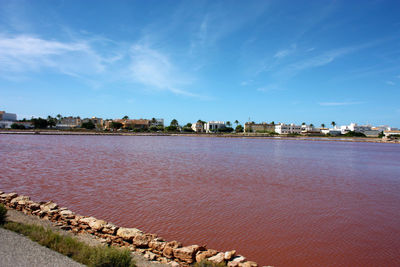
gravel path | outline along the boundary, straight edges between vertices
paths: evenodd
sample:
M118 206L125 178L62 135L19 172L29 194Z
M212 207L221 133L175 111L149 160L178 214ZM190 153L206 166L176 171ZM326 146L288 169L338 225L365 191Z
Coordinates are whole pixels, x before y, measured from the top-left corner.
M99 240L88 234L81 234L75 235L69 232L64 231L57 227L53 225L50 221L41 219L35 216L25 214L19 211L11 209L8 209L7 214L7 220L17 222L28 224L32 224L39 225L52 230L58 233L63 235L67 235L75 238L84 243L94 246L102 244ZM136 267L166 267L171 265L162 264L157 262L148 261L142 254L137 252L133 252L132 256L136 263ZM24 265L14 264L4 265L1 258L0 259L0 267L17 266L64 266L62 265L56 265L52 264L48 265ZM3 242L3 238L0 233L0 257L5 253L1 249L5 244L7 242ZM58 253L50 250L52 252L57 254L70 260L69 258ZM77 263L75 266L84 266ZM12 232L18 236L23 237L13 232ZM40 247L41 245L34 243ZM27 238L31 243L31 240ZM4 229L0 229L4 231ZM50 249L44 248L48 250Z
M77 267L84 266L61 254L42 246L26 237L0 227L0 266L5 267L11 267L18 266L23 267L34 266L56 266Z

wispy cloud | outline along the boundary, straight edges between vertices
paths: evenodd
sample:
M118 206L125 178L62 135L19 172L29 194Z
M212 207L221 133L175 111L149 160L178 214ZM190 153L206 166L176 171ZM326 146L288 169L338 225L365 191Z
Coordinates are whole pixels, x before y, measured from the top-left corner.
M84 74L95 72L102 72L105 68L102 57L97 54L85 41L63 42L51 40L47 40L30 35L26 35L8 36L0 35L0 73L20 72L39 71L44 68L51 68L68 75L77 76Z
M386 84L392 86L396 85L397 84L392 81L386 81Z
M275 53L274 58L276 58L280 59L286 57L291 54L296 51L297 45L295 44L293 44L290 48L286 49L279 50L279 51Z
M365 102L319 102L321 103L317 103L321 106L344 106L355 105L362 104Z
M180 71L177 67L167 55L158 50L151 48L146 45L138 44L131 47L131 62L130 69L132 77L135 81L147 86L160 90L166 90L176 94L194 97L201 97L181 88L191 84L191 79L185 75L183 71Z

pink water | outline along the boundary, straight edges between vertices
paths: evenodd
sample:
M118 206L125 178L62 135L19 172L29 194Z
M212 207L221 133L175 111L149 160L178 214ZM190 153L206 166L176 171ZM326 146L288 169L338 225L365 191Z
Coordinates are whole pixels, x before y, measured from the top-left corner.
M224 250L236 249L239 253L261 264L279 266L400 266L400 145L392 144L283 140L191 137L89 136L58 136L0 135L0 190L28 195L34 200L52 200L83 215L90 215L110 221L122 226L135 227L147 232L156 233L168 240L178 240L186 244L207 244L209 248Z

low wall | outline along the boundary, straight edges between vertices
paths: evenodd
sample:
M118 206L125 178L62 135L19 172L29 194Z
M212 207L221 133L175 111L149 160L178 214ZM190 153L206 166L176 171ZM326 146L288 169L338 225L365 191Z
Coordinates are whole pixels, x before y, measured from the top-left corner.
M179 241L166 241L162 238L154 234L145 233L135 228L129 228L119 227L111 223L92 217L83 216L76 214L66 208L62 208L52 201L46 202L34 202L27 196L20 196L16 193L5 193L0 191L0 203L2 203L7 207L21 211L26 214L34 215L44 219L50 220L62 229L76 234L81 233L87 233L96 236L104 243L109 245L129 248L131 251L135 251L143 253L145 258L152 261L157 261L175 266L188 266L191 264L205 260L216 263L225 263L231 267L247 267L258 266L255 262L247 261L245 257L236 254L235 250L223 252L197 245L183 246Z

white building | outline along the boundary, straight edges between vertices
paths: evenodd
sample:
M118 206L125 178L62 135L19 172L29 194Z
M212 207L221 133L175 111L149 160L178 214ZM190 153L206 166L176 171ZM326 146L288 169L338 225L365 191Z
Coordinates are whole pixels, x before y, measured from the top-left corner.
M17 115L13 113L7 113L4 111L0 111L0 128L11 128L11 126L17 119Z
M381 131L373 129L371 125L359 125L356 123L351 123L350 125L346 126L341 126L341 133L344 134L345 134L351 131L354 132L362 133L369 137L375 137L379 135Z
M219 130L217 129L222 129L226 127L225 122L219 121L210 121L205 124L205 130L207 133L216 132Z
M279 134L300 134L302 130L302 127L294 124L285 124L281 123L277 125L275 125L275 132Z
M204 132L204 128L205 128L203 124L204 123L198 122L194 123L193 123L191 127L194 132Z

